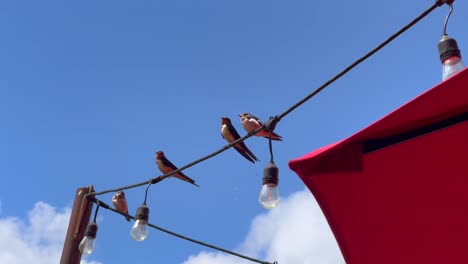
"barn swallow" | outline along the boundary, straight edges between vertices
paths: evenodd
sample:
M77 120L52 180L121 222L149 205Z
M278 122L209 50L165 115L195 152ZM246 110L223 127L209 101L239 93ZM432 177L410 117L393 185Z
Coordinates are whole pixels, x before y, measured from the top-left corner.
M122 191L118 191L112 198L112 202L116 210L122 213L128 214L128 207L124 192ZM131 218L127 216L125 216L126 220L130 222Z
M159 169L163 174L167 174L177 169L177 167L166 158L164 153L162 152L164 151L157 151L155 155L156 163ZM180 172L174 174L169 177L175 177L179 179L190 183L199 187L200 186L196 184L194 180L190 178L180 171Z
M240 137L238 133L232 124L230 119L227 117L222 117L221 128L221 133L222 137L228 141L230 143L231 143L239 139ZM234 146L234 147L238 152L248 160L254 163L257 161L259 161L257 157L250 151L243 141L238 143Z
M243 128L249 133L251 133L261 127L263 127L263 125L262 121L258 118L248 113L243 113L239 115ZM254 135L256 136L268 138L269 138L270 132L265 128L262 129ZM282 137L276 133L272 132L271 135L271 139L274 140L278 141L282 141Z

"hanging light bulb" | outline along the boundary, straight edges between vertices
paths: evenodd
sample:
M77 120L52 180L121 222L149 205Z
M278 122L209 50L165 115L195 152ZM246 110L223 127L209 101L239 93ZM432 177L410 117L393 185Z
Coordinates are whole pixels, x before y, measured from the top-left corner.
M277 166L271 161L265 168L263 177L262 182L263 180L263 185L260 193L259 200L260 203L264 208L269 209L276 207L280 199L278 189L278 176L279 170Z
M79 245L79 249L82 254L92 254L93 251L95 246L95 240L97 232L98 227L95 221L91 222L93 223L88 224L88 225L85 231L84 237L80 243Z
M456 73L464 69L465 67L461 59L461 53L458 47L456 40L452 38L446 34L443 34L438 44L438 49L440 57L442 64L442 79L445 80L452 76Z
M135 222L131 229L130 233L133 239L137 241L142 241L146 239L148 235L148 228L149 208L145 205L147 204L144 204L138 208L137 211L135 218Z
M447 27L448 21L453 11L453 0L445 0L441 3L446 3L449 7L449 12L445 19L443 27L442 36L438 44L438 49L440 57L442 64L442 79L445 80L449 78L458 72L464 69L465 67L461 59L461 53L458 47L456 40L447 35Z

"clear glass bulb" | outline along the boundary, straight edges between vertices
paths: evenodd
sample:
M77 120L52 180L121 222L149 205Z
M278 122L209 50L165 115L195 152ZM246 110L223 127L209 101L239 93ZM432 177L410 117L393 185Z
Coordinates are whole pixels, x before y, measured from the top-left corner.
M82 240L79 245L79 249L82 254L88 254L86 255L92 254L93 251L95 246L95 238L93 238L89 236L85 236Z
M276 207L279 202L280 199L278 189L278 185L274 183L265 183L267 184L263 184L260 194L259 199L260 204L265 208L267 209L271 209L275 207Z
M449 78L455 74L456 73L464 69L465 67L460 57L456 56L452 56L444 60L442 68L442 79L445 80Z
M140 219L136 220L132 228L130 233L133 239L137 241L142 241L146 239L148 235L148 228L147 221L145 220Z

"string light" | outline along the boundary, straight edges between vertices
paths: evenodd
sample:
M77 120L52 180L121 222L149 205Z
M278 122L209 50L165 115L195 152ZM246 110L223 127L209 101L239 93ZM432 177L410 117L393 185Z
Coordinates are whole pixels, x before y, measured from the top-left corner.
M262 180L262 186L259 197L259 201L262 206L266 209L271 209L276 207L279 202L280 198L278 188L278 176L279 168L273 163L275 162L271 162L264 168L264 174Z
M99 208L99 204L98 203L95 212L93 222L89 223L85 231L84 236L82 240L79 245L79 249L82 254L87 254L87 255L91 254L94 250L95 246L95 241L98 228L96 221L97 213Z
M142 241L146 239L148 235L148 225L147 225L149 217L149 208L145 205L147 204L144 204L139 207L138 206L137 212L135 218L135 222L131 229L130 233L133 239L137 241Z
M148 225L149 213L149 209L146 204L147 200L148 190L151 185L151 182L147 187L145 193L145 198L143 204L139 207L138 208L135 217L135 221L131 229L130 233L133 239L140 242L145 240L147 238L148 234Z
M446 33L446 29L449 18L453 11L453 1L449 1L448 4L450 9L448 14L445 20L443 28L442 36L438 44L438 48L440 59L442 63L442 79L445 80L464 69L465 67L461 59L461 53L458 47L456 40L451 37Z
M279 121L277 117L271 117L265 124L266 129L269 131L269 143L270 159L270 163L266 166L264 170L264 174L262 180L262 186L259 197L259 201L262 206L267 209L271 209L277 206L279 202L280 198L278 189L279 175L279 171L278 167L274 164L272 144L272 134L277 122Z
M278 177L279 171L273 161L273 156L271 138L271 133L279 121L300 106L312 98L324 89L337 80L381 49L421 20L438 7L444 4L451 6L452 0L437 0L434 4L421 14L377 46L320 86L311 93L279 115L271 119L261 127L216 151L190 163L171 172L146 181L113 189L106 190L99 192L94 192L87 194L86 198L92 200L99 205L96 211L95 218L100 205L107 209L135 220L134 228L139 219L143 226L150 226L159 230L186 240L230 254L258 263L271 264L271 263L258 260L196 240L183 236L156 226L148 222L149 209L146 205L147 193L150 185L155 184L163 180L172 175L218 155L237 144L249 138L266 127L270 133L269 143L270 145L270 153L271 159L269 164L265 167L263 181L263 186L267 185L270 190L270 196L266 199L262 199L262 195L260 195L260 201L265 207L270 208L276 206L279 200L278 189ZM145 195L145 201L138 209L134 217L111 208L106 204L93 197L98 195L125 190L142 186L148 184ZM94 218L93 223L89 224L87 230L88 244L92 246L89 255L92 251L97 231L97 225ZM140 242L145 239L147 235L147 230L141 232L137 240L133 235L133 227L132 230L132 237ZM80 242L80 250L84 253L85 246L82 247ZM276 260L273 264L277 264Z

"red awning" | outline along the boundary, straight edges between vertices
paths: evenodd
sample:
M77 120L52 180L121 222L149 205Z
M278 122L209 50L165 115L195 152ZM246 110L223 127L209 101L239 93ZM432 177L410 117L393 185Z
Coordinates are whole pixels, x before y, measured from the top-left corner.
M468 79L468 68L419 96L383 118L349 138L324 147L289 162L290 168L296 172L315 197L323 212L336 238L346 262L350 264L415 263L468 263Z

